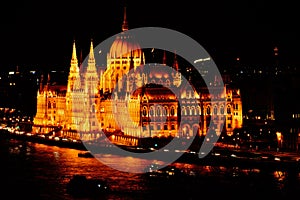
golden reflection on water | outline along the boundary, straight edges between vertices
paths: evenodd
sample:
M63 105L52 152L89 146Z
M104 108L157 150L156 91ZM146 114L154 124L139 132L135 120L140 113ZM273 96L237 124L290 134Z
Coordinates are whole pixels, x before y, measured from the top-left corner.
M101 162L102 163L112 168L123 172L142 173L146 168L152 164L163 165L165 165L165 163L161 161L155 160L150 160L132 157L128 156L124 157L116 155L108 154L95 154L95 158Z
M126 170L132 171L144 168L154 163L161 165L165 163L154 160L147 160L139 158L125 157L109 154L95 154L96 158L92 158L78 157L78 153L83 152L79 150L46 145L42 144L18 141L11 141L7 150L10 156L9 162L19 171L22 169L18 176L14 178L18 180L23 176L27 183L27 178L36 183L41 194L50 195L54 194L65 199L70 199L65 190L66 185L73 176L77 174L84 175L88 178L98 178L105 179L114 191L148 191L148 184L141 174L131 173L126 172ZM239 187L243 184L253 190L272 184L272 181L275 181L279 190L284 189L287 178L286 173L278 171L268 174L263 174L259 169L230 168L222 166L204 166L177 162L170 164L191 176L200 177L197 183L204 187L207 183L205 177L217 177L212 181L217 180L224 186L233 187ZM246 177L246 179L238 179L241 177ZM186 183L186 187L190 184ZM122 168L122 170L117 169Z

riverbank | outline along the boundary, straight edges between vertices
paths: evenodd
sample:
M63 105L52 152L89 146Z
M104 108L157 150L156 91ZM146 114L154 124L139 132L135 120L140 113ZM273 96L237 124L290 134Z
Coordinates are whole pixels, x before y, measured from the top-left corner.
M113 144L109 142L103 143L84 143L79 140L73 140L65 138L55 137L44 137L41 135L33 135L29 133L17 132L10 133L8 130L0 129L0 138L13 139L26 141L67 148L71 148L86 151L90 151L93 155L102 154L110 154L124 156L131 156L139 158L155 159L168 162L175 162L194 164L200 165L219 166L233 167L236 166L243 168L257 168L265 170L273 170L294 171L298 173L300 170L300 156L298 153L266 151L253 151L238 149L233 149L221 147L214 147L210 152L206 152L207 155L203 158L199 158L199 154L200 153L188 150L166 150L129 146ZM145 157L145 153L150 153L152 150L159 154L147 154Z
M45 135L35 135L33 134L20 131L9 132L11 131L5 129L1 129L0 132L1 138L8 138L33 142L44 144L48 145L55 146L70 148L81 150L86 150L86 148L80 140L74 140L66 138L56 137L45 137Z

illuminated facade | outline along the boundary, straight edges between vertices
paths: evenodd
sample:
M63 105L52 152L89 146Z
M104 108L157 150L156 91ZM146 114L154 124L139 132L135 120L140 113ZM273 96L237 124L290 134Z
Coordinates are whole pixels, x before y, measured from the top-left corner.
M50 86L50 76L46 84L41 84L37 96L37 111L34 121L34 133L53 131L61 136L75 137L85 140L95 139L101 137L101 130L108 133L115 133L114 137L118 137L117 143L129 137L139 138L160 136L187 137L206 134L209 127L213 127L217 134L225 130L227 134L232 134L233 130L242 126L242 104L239 89L233 88L226 84L223 88L218 87L218 80L214 84L214 89L221 90L221 95L216 97L206 91L208 89L185 87L182 76L179 70L179 65L175 54L171 74L168 66L165 66L165 54L162 63L159 67L154 64L146 64L143 51L133 37L127 34L128 26L125 9L122 31L112 44L107 56L107 68L98 72L94 55L93 41L91 45L87 65L79 68L76 53L76 47L74 42L67 86ZM129 144L137 144L132 139ZM175 95L173 91L180 91Z
M50 85L50 74L47 78L45 85L43 75L42 75L39 89L37 95L37 111L33 121L34 125L33 130L34 133L47 133L53 130L66 122L66 86L60 85Z

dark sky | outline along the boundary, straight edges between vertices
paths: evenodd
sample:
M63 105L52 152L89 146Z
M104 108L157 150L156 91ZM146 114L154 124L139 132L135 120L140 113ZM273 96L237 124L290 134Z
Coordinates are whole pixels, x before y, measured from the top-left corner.
M69 67L73 38L77 40L77 48L86 51L89 47L90 39L93 38L95 46L107 38L120 32L123 18L123 6L127 5L129 28L133 28L151 26L169 28L179 31L193 38L201 44L215 60L219 64L230 64L236 57L240 57L244 63L265 64L271 63L273 47L278 45L282 63L287 64L299 65L299 46L300 42L298 29L300 16L295 1L237 0L205 0L165 1L159 0L129 1L112 0L102 1L96 0L72 1L54 0L50 1L46 0L40 1L35 0L19 1L2 1L0 8L0 21L1 29L0 46L1 50L0 65L1 70L16 66L60 67L65 68Z

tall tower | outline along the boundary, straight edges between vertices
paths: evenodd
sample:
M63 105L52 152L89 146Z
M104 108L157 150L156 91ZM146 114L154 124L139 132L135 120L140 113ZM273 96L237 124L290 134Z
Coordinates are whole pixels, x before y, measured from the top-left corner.
M79 72L78 61L76 51L76 45L74 40L73 44L73 48L70 68L68 78L67 93L69 93L73 90L74 84L76 80L79 76Z
M71 129L76 129L76 127L74 124L75 118L74 120L73 104L73 100L75 87L76 81L79 81L80 79L79 69L78 65L78 61L76 51L76 46L75 41L74 39L73 46L72 55L70 64L70 68L68 78L67 88L66 97L66 126L68 126L64 128Z
M95 59L94 54L93 42L91 39L90 48L90 49L88 61L88 65L86 70L84 73L84 81L85 87L84 85L85 92L89 94L94 95L98 93L98 82L99 78L97 72Z
M79 130L83 133L82 138L83 140L87 140L94 139L92 138L96 135L92 134L98 132L100 128L99 126L98 119L96 115L97 106L99 98L99 92L98 88L99 84L99 78L97 72L96 64L94 54L93 41L91 41L87 68L83 75L84 81L83 79L84 87L83 85L84 105L83 110L84 116L82 125Z

